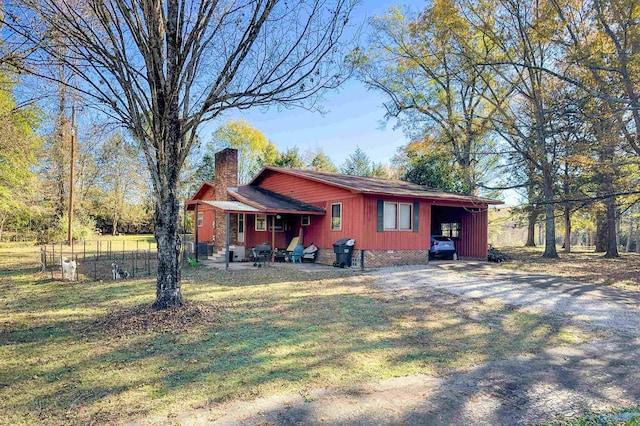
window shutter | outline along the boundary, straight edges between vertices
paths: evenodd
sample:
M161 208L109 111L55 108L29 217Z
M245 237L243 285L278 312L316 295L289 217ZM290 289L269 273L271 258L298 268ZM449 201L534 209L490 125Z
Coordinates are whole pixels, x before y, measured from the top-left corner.
M377 231L379 232L383 232L384 230L384 201L382 200L377 200Z
M420 206L419 202L414 202L413 205L413 232L419 232L419 206Z

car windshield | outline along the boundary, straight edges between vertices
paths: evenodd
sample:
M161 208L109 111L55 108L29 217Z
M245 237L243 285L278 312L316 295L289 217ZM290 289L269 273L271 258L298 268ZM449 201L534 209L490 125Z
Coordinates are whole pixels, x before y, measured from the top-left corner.
M437 236L433 238L437 241L451 241L450 238L441 236Z

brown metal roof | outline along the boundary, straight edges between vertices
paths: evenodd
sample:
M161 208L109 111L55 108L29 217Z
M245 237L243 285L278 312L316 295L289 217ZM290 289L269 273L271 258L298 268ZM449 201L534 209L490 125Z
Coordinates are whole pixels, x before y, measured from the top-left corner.
M276 172L296 176L349 190L356 193L412 197L419 198L430 198L442 200L459 201L487 204L503 204L499 201L487 198L442 191L404 181L398 180L357 176L327 172L267 166L251 181L250 185L258 185L267 174Z
M228 190L228 194L236 200L254 207L263 212L268 213L285 213L298 214L321 215L325 215L325 210L321 208L275 193L259 187L246 185L248 186L242 186Z

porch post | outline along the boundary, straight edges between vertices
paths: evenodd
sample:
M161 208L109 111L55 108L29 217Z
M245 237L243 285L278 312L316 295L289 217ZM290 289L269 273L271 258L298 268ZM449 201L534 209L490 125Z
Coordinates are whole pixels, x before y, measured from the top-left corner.
M271 217L272 217L272 242L271 246L272 250L271 263L274 264L275 260L275 223L276 215L272 215Z
M199 257L198 237L198 227L199 229L198 220L198 210L199 204L200 203L196 202L194 213L194 228L195 226L194 235L194 242L195 260L197 261Z
M225 215L226 222L225 241L225 256L226 270L228 270L229 266L229 256L230 234L230 213L227 211Z

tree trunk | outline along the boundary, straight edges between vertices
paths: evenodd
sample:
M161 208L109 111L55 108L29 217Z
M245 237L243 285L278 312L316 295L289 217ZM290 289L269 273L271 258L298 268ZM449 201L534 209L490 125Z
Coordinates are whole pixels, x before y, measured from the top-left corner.
M595 253L601 253L606 252L607 248L607 238L606 231L607 233L606 222L606 215L602 212L598 211L596 215L596 224L595 247Z
M155 236L158 244L157 257L158 264L157 269L157 277L156 300L152 307L159 309L181 306L183 302L180 283L181 275L179 258L181 243L178 225L179 219L179 204L175 184L173 190L163 191L156 204L155 221Z
M525 247L536 247L535 238L535 228L537 220L539 214L537 208L532 207L528 215L527 238L525 245Z
M632 209L630 209L629 213L629 229L626 243L625 248L625 253L629 253L630 251L631 246L633 238L634 228Z
M4 229L4 227L8 214L5 210L0 216L0 241L2 241L2 237Z
M152 306L156 309L162 309L182 306L183 302L181 291L181 267L179 259L181 248L181 242L179 230L180 212L178 193L178 184L181 167L180 160L180 146L182 146L179 110L178 103L169 103L167 118L163 124L165 139L161 142L164 146L164 156L156 158L160 167L159 180L156 184L155 236L158 244L158 254L156 300Z
M615 197L611 196L605 200L606 205L607 209L606 211L607 245L607 250L605 254L605 258L615 258L619 257L618 248L616 228L616 202Z
M565 227L564 244L564 253L571 253L571 225L570 212L570 208L567 204L564 209L564 223Z
M544 195L546 204L545 205L545 249L543 255L546 258L557 258L558 256L556 248L555 221L555 205L553 202L554 194L553 185L553 181L549 173L544 173Z

